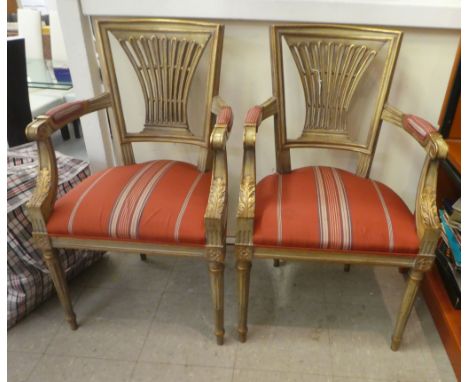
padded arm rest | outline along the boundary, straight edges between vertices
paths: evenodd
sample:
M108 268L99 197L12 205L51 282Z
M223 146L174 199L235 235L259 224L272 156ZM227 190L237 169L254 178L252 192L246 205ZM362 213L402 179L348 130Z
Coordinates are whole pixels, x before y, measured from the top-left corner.
M219 114L217 116L216 122L216 126L226 126L228 131L229 132L230 132L232 127L233 121L233 115L232 110L230 106L224 106L221 110Z
M51 119L51 123L57 126L64 126L68 120L75 120L79 118L84 112L86 108L86 101L75 101L61 104L47 111L46 114Z
M215 126L226 126L229 133L233 123L233 115L231 107L219 96L214 96L212 103L212 113L217 115Z
M277 113L278 109L277 108L277 101L275 97L271 97L263 103L250 108L247 114L244 122L245 126L254 126L258 127L262 121L273 115Z
M441 159L446 158L448 151L448 146L436 128L429 122L420 117L410 114L405 114L396 108L387 104L386 104L382 113L382 120L389 122L404 129L407 132L428 152L431 158L436 158Z
M437 133L438 131L431 123L418 116L410 114L404 114L402 120L402 124L404 129L417 140L420 144L424 146L427 142L431 133Z
M111 106L111 98L109 93L105 93L92 99L70 102L59 105L51 109L44 115L39 116L26 127L26 136L32 140L42 140L46 139L55 131L86 114Z

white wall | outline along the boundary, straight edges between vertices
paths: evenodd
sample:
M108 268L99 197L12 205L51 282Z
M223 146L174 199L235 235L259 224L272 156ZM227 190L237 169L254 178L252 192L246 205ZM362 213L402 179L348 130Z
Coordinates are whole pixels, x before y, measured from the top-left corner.
M242 122L249 107L265 100L271 95L271 84L268 30L269 21L245 21L221 20L225 25L225 34L220 94L233 108L235 119L228 145L229 175L229 220L228 235L234 235L235 220L242 153ZM393 83L388 101L403 111L420 115L432 122L437 122L456 50L459 36L459 30L398 27L405 33ZM415 193L424 155L422 149L401 131L396 128L384 125L380 136L371 176L393 188L400 195L410 208L414 208ZM271 120L262 124L257 142L258 179L274 171L274 141ZM293 154L293 166L318 163L317 158L322 162L329 163L345 168L351 168L349 156L334 152L324 152L319 155L302 150ZM125 6L128 2L115 2L83 0L83 8L86 13L99 14L128 14ZM158 14L154 2L144 1L132 4L131 14L141 14L150 3L153 5L151 14L143 13L149 16L172 16L166 10L164 14ZM157 157L157 152L149 148L139 152L139 157ZM59 10L67 13L67 4L77 0L58 0ZM183 149L177 149L175 155L185 158ZM302 17L316 22L312 13ZM92 134L92 129L84 129L84 135ZM281 14L281 19L288 20L288 14ZM67 52L71 60L75 52ZM80 81L79 77L74 76L74 81ZM65 40L68 33L64 27ZM103 167L102 162L94 167ZM178 12L187 12L186 8ZM70 13L64 17L70 19ZM88 151L97 149L88 147ZM401 2L397 1L399 5L404 7Z

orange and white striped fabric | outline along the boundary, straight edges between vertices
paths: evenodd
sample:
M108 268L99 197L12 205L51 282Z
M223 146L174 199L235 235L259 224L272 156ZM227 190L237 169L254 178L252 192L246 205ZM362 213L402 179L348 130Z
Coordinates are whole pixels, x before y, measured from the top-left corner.
M429 122L420 117L413 115L407 114L409 115L404 115L403 120L403 125L404 129L408 132L421 143L425 143L430 133L437 132L437 129Z
M266 177L259 182L256 189L256 206L254 232L254 244L260 246L275 246L333 250L351 250L370 252L417 254L419 246L414 217L400 198L389 188L378 182L360 177L346 171L327 167L305 167L286 174L274 174Z
M204 214L206 208L211 180L211 172L200 173L195 166L186 163L166 160L160 160L133 165L110 168L88 178L56 202L54 210L47 224L48 233L52 236L70 236L84 238L113 239L169 243L203 244L205 241Z

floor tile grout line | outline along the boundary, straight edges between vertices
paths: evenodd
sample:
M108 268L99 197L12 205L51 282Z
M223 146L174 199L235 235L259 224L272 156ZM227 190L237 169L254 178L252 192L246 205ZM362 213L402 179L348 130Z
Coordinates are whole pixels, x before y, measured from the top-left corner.
M157 314L158 311L162 302L167 286L168 285L174 271L175 267L176 264L173 264L171 268L169 276L167 278L165 285L162 289L156 308L151 319L151 321L146 332L146 334L144 340L137 357L136 358L135 364L131 372L130 376L130 380L132 380L138 363L142 354L147 341L154 321L155 321Z
M241 368L235 368L236 371L254 371L265 372L280 373L301 374L311 375L315 376L332 377L332 375L330 374L324 374L315 372L305 371L301 371L278 369L261 369L250 367L243 367ZM354 378L348 376L345 378Z
M150 364L173 365L177 366L194 367L202 368L215 369L223 369L230 370L233 368L231 367L219 366L207 365L192 363L184 363L172 362L152 361L137 361L137 363L146 364Z
M45 352L44 352L38 360L34 366L29 373L27 377L24 381L27 382L29 381L34 372L37 368L38 366L41 362L43 358L47 356Z
M160 288L160 289L164 291L160 294L158 302L156 303L156 307L153 311L150 316L150 326L154 321L156 317L157 312L159 311L162 298L167 294L181 294L177 292L170 292L166 291L170 279L169 276L165 282L165 286ZM238 346L236 346L235 353L234 365L232 368L233 372L232 375L234 376L236 370L244 370L244 368L237 368ZM347 306L348 304L342 302L336 303L332 301L327 302L329 303L324 302L322 306ZM41 360L45 357L49 356L46 350L50 348L50 342L43 352L28 352L40 355ZM139 360L142 351L141 349L138 358L134 361L130 361L130 362L134 362L131 376L134 376L135 365L140 362L151 363L154 362L147 362ZM334 326L327 323L328 341L330 349L332 342L332 338L330 328ZM332 368L332 374L330 377L352 378L356 376L344 375L335 375L335 372ZM108 360L112 361L117 359L102 358L96 357L70 356L67 357L90 358ZM83 287L78 291L80 292L77 296L75 303L79 301L83 298L82 293L83 295ZM184 364L177 364L183 366L213 367L219 367L217 366L211 366L191 364L187 365L186 363ZM61 328L63 322L58 325L59 327L55 333L51 337L55 338L57 334ZM424 359L431 358L429 353L424 353L423 356ZM427 348L425 349L431 350L431 348L424 347L420 343L417 348L419 349ZM170 269L167 269L168 272L175 273L175 266ZM148 332L144 340L142 350L148 338ZM12 352L19 353L27 353L27 351L17 351L11 350ZM388 381L388 379L375 379L375 378L371 380L380 381ZM421 320L418 313L416 316L417 321L420 322ZM231 367L222 367L225 369L231 369ZM122 360L121 361L129 362L128 359ZM33 369L33 370L37 369L37 363ZM165 363L156 361L153 363ZM175 364L169 362L166 364ZM50 356L58 356L53 354ZM204 293L196 293L199 294L206 294ZM433 325L432 319L431 324ZM363 305L359 303L358 305Z
M47 354L47 352L54 339L55 339L63 325L68 325L68 324L64 318L65 313L64 313L62 305L60 301L58 301L58 305L59 304L61 309L60 309L62 316L61 322L57 325L57 329L54 332L44 349L43 354ZM72 304L73 308L75 307L79 300L83 292L83 287L79 286L77 286L79 289L78 293L77 291L77 296L75 300L72 299ZM58 299L58 295L56 294L57 299Z
M231 381L229 382L234 382L235 372L234 366L232 369L231 377Z

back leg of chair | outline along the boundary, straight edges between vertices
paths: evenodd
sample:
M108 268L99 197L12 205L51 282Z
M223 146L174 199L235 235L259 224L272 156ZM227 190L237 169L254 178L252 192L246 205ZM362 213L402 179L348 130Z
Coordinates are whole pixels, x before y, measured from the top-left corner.
M248 255L251 248L239 247L236 248L237 261L236 259L237 286L238 302L238 334L240 342L245 342L247 338L247 331L248 333L247 325L249 290L250 282L251 260L251 256Z
M395 326L394 332L392 338L391 348L394 352L399 348L403 334L417 294L421 281L423 277L423 272L419 270L411 269L408 280L406 289L401 303L399 312Z
M350 264L344 264L344 272L349 272L350 270Z
M279 267L280 265L280 260L278 259L274 259L274 265L273 263L274 267Z
M80 127L81 126L80 119L78 119L73 121L74 133L76 139L77 139L81 138Z
M218 345L223 345L224 339L224 269L224 263L216 261L208 261L208 268L210 276L210 280L212 295L212 301L214 310L215 332L216 337Z
M66 318L72 330L76 330L78 327L76 320L76 316L73 310L68 286L65 274L56 249L47 249L43 251L43 257L49 271L59 299L64 309Z
M145 254L140 254L140 257L142 261L146 261L147 259L147 255Z
M64 140L66 141L70 139L70 134L69 127L70 126L66 125L60 129L61 135L63 139Z

